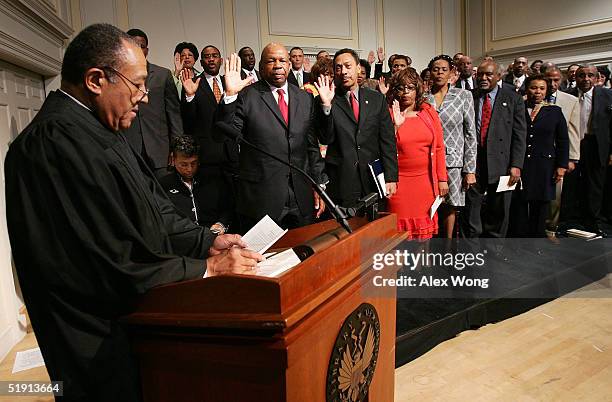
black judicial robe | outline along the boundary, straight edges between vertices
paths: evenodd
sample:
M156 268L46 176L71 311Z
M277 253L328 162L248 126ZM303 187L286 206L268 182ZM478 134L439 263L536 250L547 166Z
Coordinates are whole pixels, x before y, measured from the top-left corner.
M131 300L156 285L202 277L208 250L214 240L214 235L178 213L142 159L131 150L123 136L107 129L87 110L59 91L50 94L37 116L10 146L5 163L7 220L14 262L27 308L51 379L64 382L65 400L110 401L138 401L140 397L137 369L131 355L126 333L118 322L120 316L130 312Z

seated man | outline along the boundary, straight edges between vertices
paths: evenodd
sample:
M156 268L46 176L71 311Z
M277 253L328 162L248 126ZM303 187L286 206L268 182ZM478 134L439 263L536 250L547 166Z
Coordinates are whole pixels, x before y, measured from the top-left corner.
M179 211L199 225L209 227L213 233L221 234L226 233L232 216L234 202L229 186L211 186L198 175L199 162L198 147L192 137L182 135L175 138L171 146L171 164L176 170L160 179L160 183L170 199L175 205Z

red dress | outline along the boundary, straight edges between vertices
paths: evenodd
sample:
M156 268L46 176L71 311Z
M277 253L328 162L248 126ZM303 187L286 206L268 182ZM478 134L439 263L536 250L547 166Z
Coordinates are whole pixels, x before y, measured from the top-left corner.
M428 239L438 232L437 213L430 219L430 208L439 192L438 181L447 181L445 155L442 127L436 111L425 102L416 117L407 118L397 131L396 135L398 155L399 177L398 189L395 195L388 200L389 210L397 214L398 222L398 230L408 232L408 239Z

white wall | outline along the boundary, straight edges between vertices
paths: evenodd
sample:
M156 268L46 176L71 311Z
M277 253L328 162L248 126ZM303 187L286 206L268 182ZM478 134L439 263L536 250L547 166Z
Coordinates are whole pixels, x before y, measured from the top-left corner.
M72 0L79 2L78 13L83 27L95 22L110 22L124 29L136 27L146 32L149 37L149 61L172 69L172 52L176 44L182 41L191 41L200 49L208 43L218 46L224 56L244 46L251 46L258 56L263 46L271 41L279 41L288 47L301 46L308 53L315 53L322 48L333 51L343 47L355 48L365 58L370 50L383 46L387 55L394 53L406 53L412 57L416 66L420 68L425 67L431 57L443 50L449 53L457 52L461 45L461 0L313 0L306 2L299 0ZM439 27L443 20L444 28Z
M511 62L517 55L523 55L532 60L537 58L557 63L562 66L575 62L590 62L600 64L612 62L612 3L608 0L590 0L586 1L558 0L551 2L536 2L532 0L514 0L510 2L497 0L466 0L466 39L468 51L473 57L480 58L487 54L491 55L504 64Z

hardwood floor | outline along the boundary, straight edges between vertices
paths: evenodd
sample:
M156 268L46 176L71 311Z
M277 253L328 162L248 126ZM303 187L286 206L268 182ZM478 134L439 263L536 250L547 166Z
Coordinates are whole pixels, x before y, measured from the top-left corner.
M416 360L396 369L395 402L419 401L612 401L612 275L600 282L592 284L563 298L558 299L522 314L499 323L487 325L475 331L465 331L455 338L444 342Z
M428 353L396 370L395 402L417 401L612 401L612 275L603 280L588 286L570 295L543 305L528 312L496 324L491 324L474 331L467 331L454 338L439 345ZM0 365L0 380L49 380L44 366L11 375L16 352L36 347L35 337L31 332L17 345ZM53 397L0 397L0 402L51 402Z

